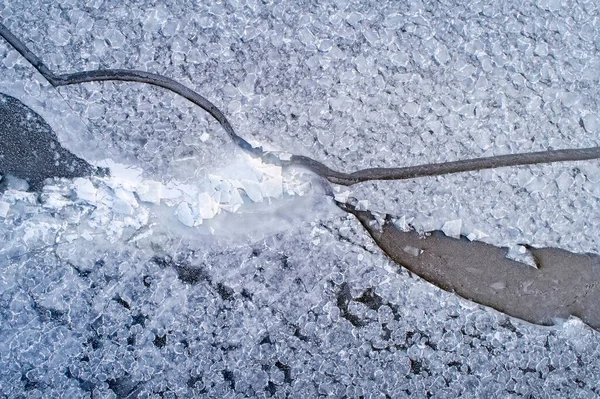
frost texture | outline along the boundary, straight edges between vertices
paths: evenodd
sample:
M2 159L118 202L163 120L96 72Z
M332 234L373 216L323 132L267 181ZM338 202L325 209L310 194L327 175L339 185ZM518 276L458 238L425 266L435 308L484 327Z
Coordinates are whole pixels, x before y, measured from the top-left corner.
M210 175L239 160L239 153L209 116L168 92L139 84L96 83L53 90L16 53L0 41L0 88L30 106L49 122L66 148L96 165L103 160L136 167L135 187L111 186L110 180L60 181L46 186L40 198L14 187L0 198L0 360L2 393L10 397L214 396L293 397L379 397L475 396L594 397L599 395L599 335L572 319L552 329L528 325L464 301L397 270L368 239L356 221L337 211L321 197L290 195L284 179L269 175L237 177L240 187L210 180ZM597 146L600 61L597 54L599 8L594 2L566 3L560 1L465 3L390 2L371 6L342 0L309 5L232 0L223 3L182 1L166 5L151 2L124 5L108 1L69 1L58 8L31 1L0 3L2 21L55 71L62 73L99 68L143 69L173 77L207 97L227 113L240 135L273 149L308 155L346 172L367 167L399 166L545 149ZM362 206L398 217L398 225L424 231L438 229L516 248L516 244L549 245L576 251L600 252L598 211L600 198L597 161L479 172L401 182L376 182L338 191L338 198L358 197ZM247 212L232 213L220 205L237 205L243 190ZM316 190L305 176L299 180L297 194ZM223 211L206 221L217 202Z

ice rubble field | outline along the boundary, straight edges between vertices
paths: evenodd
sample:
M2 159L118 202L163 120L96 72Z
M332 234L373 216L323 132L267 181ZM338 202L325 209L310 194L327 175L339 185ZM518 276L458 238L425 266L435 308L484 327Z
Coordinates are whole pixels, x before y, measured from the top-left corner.
M246 397L339 397L470 396L597 397L600 393L600 335L573 319L553 328L532 326L454 297L396 269L366 235L357 222L326 201L317 184L305 175L287 174L246 160L204 112L159 89L128 83L88 84L52 90L17 53L0 41L0 91L20 99L48 121L65 147L92 163L110 163L116 173L110 178L63 180L46 186L39 198L14 187L0 197L0 368L0 390L6 397ZM196 4L191 2L127 4L100 0L49 5L31 1L0 3L2 21L55 71L63 73L99 68L139 68L173 77L207 97L226 113L239 134L271 148L308 155L346 171L375 166L398 166L554 148L583 147L599 145L600 10L594 2L542 1L528 5L506 2L459 4L318 2L323 4L236 2ZM600 252L600 164L595 161L477 172L402 182L376 182L353 187L347 194L362 200L369 209L389 213L423 230L445 228L471 234L500 245L528 244L559 247L576 252ZM240 187L247 196L235 198Z

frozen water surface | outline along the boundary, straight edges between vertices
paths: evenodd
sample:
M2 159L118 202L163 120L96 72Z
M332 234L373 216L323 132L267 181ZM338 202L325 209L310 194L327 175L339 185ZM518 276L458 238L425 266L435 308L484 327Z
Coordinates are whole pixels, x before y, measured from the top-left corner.
M328 203L317 182L297 171L282 172L246 159L205 112L161 89L133 83L91 83L54 89L4 42L0 41L0 91L22 101L49 122L64 147L92 164L111 167L112 177L50 181L38 196L14 186L0 195L0 357L2 393L8 397L429 397L514 397L598 397L600 335L573 318L550 328L530 325L455 297L397 269L367 236L357 221ZM305 4L254 1L138 3L74 0L58 6L29 1L0 3L2 21L58 74L100 68L141 69L169 76L201 93L226 113L239 134L270 149L311 156L339 170L412 165L519 152L598 145L600 12L597 3L568 1L451 3L334 1ZM600 175L598 160L483 171L397 182L375 182L336 190L336 198L357 198L361 207L392 215L399 227L435 230L511 247L511 256L526 258L523 245L554 246L577 252L600 252Z

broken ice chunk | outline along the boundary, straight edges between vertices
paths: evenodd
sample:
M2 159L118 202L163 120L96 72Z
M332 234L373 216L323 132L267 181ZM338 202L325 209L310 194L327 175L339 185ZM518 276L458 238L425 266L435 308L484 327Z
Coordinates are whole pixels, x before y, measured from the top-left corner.
M210 136L207 132L203 133L200 137L200 140L203 142L209 141L207 140L211 137Z
M181 202L177 208L175 212L176 215L180 222L189 227L193 227L194 225L194 219L191 208L190 208L189 204L185 202Z
M402 217L394 222L394 224L400 231L405 232L411 231L411 228L409 224L406 219L406 217L404 214Z
M241 206L243 204L243 200L240 195L238 189L233 186L230 191L227 193L229 197L225 204L220 204L221 208L227 211L232 213L237 211Z
M122 198L117 198L113 203L113 204L112 208L113 212L118 213L125 215L133 215L134 211L134 210L131 204L125 200L121 199Z
M406 103L403 109L404 113L406 113L409 117L413 117L413 118L417 116L419 111L419 106L417 103L411 102L407 102L409 103Z
M210 219L214 217L218 213L219 209L218 204L207 192L203 192L198 195L198 215L203 219Z
M291 160L292 154L285 152L281 152L283 153L279 153L278 156L280 160L287 161Z
M368 200L359 200L356 206L356 210L361 211L366 211L368 210L369 202Z
M533 193L541 191L545 188L546 184L545 180L540 177L536 177L529 181L525 187L529 192Z
M423 251L419 249L411 246L405 246L403 249L403 251L415 257L419 256L422 252Z
M260 188L264 197L277 198L282 197L283 193L283 181L281 176L266 179L260 183Z
M282 173L282 170L280 166L265 164L260 164L256 166L256 169L262 173L263 174L269 177L280 177Z
M515 244L510 246L506 255L506 258L519 262L526 264L535 268L537 268L536 264L535 259L530 251L529 252L525 246Z
M564 191L568 189L574 182L574 178L570 175L572 174L565 172L567 171L563 171L561 175L556 179L556 183L559 189Z
M155 204L159 204L161 200L163 189L162 183L155 181L149 181L141 184L137 189L137 194L141 201L145 202L149 202Z
M0 201L0 217L2 218L6 218L10 207L10 204L6 202Z
M309 182L305 182L295 186L291 191L296 194L300 196L303 196L310 192L311 187L311 183Z
M487 234L477 229L473 229L473 231L467 235L467 238L471 241L477 240L481 240L482 238L489 237Z
M96 198L97 190L89 179L77 178L73 180L74 185L74 189L78 198L89 203L93 204L96 202Z
M263 198L260 186L258 182L253 181L244 179L245 180L241 180L241 184L243 189L246 193L249 198L254 202L262 202Z
M443 232L446 236L458 239L460 238L462 225L462 221L461 219L457 219L457 220L448 221L443 225L442 230Z
M506 283L502 281L498 281L490 285L491 288L495 290L502 290L506 288Z
M346 203L348 199L350 192L348 191L343 191L345 192L337 193L336 193L334 197L336 201L343 203Z
M86 230L81 233L81 237L87 241L92 241L93 239L93 237L90 232Z
M116 197L128 203L131 207L136 208L139 206L139 205L134 195L131 191L123 189L124 188L116 188L115 193Z
M600 121L598 117L594 114L587 114L581 118L581 120L585 129L588 133L594 133L600 130Z

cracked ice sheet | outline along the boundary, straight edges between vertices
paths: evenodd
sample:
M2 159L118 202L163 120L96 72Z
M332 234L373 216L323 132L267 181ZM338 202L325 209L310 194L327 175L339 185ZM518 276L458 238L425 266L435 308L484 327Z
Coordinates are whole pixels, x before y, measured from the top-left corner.
M72 24L41 7L5 6L5 12L21 18L5 18L17 35L29 38L34 52L50 54L44 59L53 70L66 71L92 69L100 66L144 69L166 74L193 87L227 112L239 134L261 144L312 156L347 172L363 167L400 166L536 150L599 145L598 111L600 59L594 50L594 18L599 10L588 4L577 7L505 4L486 7L434 6L431 16L422 17L420 7L394 4L359 11L349 4L322 3L318 8L302 10L307 20L292 19L282 26L281 15L300 15L282 5L267 7L260 20L252 18L257 9L232 4L228 12L212 10L209 5L195 5L196 16L188 15L184 4L172 8L122 7L101 3L95 13L87 14L74 5ZM558 247L577 252L599 252L598 233L599 182L590 177L599 176L597 160L544 167L524 167L417 180L415 187L406 182L368 184L353 191L354 196L369 200L371 209L397 216L410 215L419 230L439 229L449 220L463 219L463 234L468 235L476 229L488 235L487 242L502 245L526 244ZM197 177L200 169L227 162L226 154L232 151L219 126L183 100L155 88L137 84L95 83L59 89L71 106L81 114L99 143L112 143L105 149L123 161L135 154L135 161L154 179L167 175L183 181ZM486 34L463 22L483 18L489 26ZM197 28L209 29L215 39L201 36L197 45L192 45ZM23 64L14 54L5 55L3 65ZM538 28L537 39L518 34L521 24L525 32ZM151 50L167 46L173 50L150 58ZM37 21L35 31L27 30L27 18ZM575 27L563 22L569 16L580 22ZM361 43L353 51L343 51L350 42ZM146 22L133 28L133 15ZM510 16L516 13L524 19L518 22ZM173 66L185 65L185 74Z
M281 235L243 245L205 247L182 230L144 236L130 245L106 243L88 233L60 250L79 249L79 254L64 256L89 276L80 275L41 250L2 268L2 300L23 329L0 323L10 344L2 347L7 393L52 396L52 390L69 396L125 394L130 380L144 393L174 390L188 396L203 391L223 397L234 388L248 396L291 394L305 397L374 394L426 396L426 388L449 398L465 392L472 396L515 395L590 397L598 395L598 336L575 322L549 329L530 326L469 304L400 273L371 245L354 221L342 217L320 224L293 223ZM397 166L543 149L596 146L600 66L596 52L598 7L594 2L563 4L557 2L430 5L427 13L419 2L369 5L338 1L300 9L292 2L277 5L232 1L224 4L179 2L168 7L145 4L122 6L114 2L72 2L60 9L29 1L0 3L2 20L56 71L67 72L105 67L143 69L168 75L199 91L227 113L240 135L277 149L305 154L347 171L367 166ZM597 245L597 200L585 188L580 164L559 164L548 169L524 168L534 175L530 188L540 187L539 179L558 182L554 197L527 192L527 178L516 169L418 180L411 182L365 184L351 194L369 202L369 208L422 221L423 229L460 219L465 233L474 227L501 242L526 239L575 250ZM102 83L59 89L114 161L137 164L150 180L173 179L189 184L216 164L226 164L231 148L219 126L198 110L162 91L141 85ZM26 215L49 234L27 238L30 245L52 246L63 219L78 226L78 212L61 215L58 223L36 213L39 205L25 202L7 211ZM196 285L183 284L197 276L179 266L161 268L147 259L162 252L209 270L210 283L199 273ZM32 73L28 65L7 66L14 57L2 52L0 67L8 84ZM23 231L3 222L1 241L20 248ZM344 314L344 282L355 299L373 287L375 301L350 301ZM555 217L562 238L538 224ZM34 106L60 135L65 133L50 118L63 119ZM351 324L352 314L367 322L361 329ZM378 295L384 304L375 311L363 303L376 304ZM78 131L64 140L66 148L80 135ZM40 305L34 309L27 288ZM163 349L153 342L165 335ZM18 367L22 364L40 365L32 370ZM116 293L131 310L114 300ZM519 233L529 225L535 231Z

